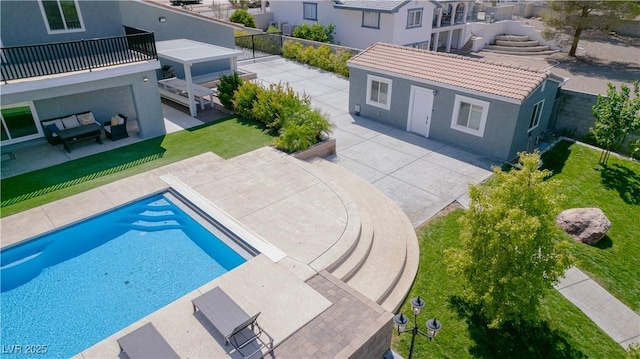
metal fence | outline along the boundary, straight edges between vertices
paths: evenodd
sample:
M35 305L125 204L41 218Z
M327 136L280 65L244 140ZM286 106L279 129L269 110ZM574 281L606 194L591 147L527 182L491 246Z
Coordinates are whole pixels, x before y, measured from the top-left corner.
M157 55L153 33L126 27L127 35L121 36L66 42L0 48L0 57L2 61L0 65L1 80L5 82L11 80L87 70L110 66L151 60L157 59Z
M252 59L275 55L282 55L282 34L255 34L253 35L244 35L235 37L235 41L236 49L243 51L243 55L238 58L238 60L243 60Z

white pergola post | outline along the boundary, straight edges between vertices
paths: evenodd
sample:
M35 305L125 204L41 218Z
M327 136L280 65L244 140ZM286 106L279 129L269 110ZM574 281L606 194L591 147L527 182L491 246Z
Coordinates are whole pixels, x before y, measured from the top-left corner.
M196 117L197 113L197 109L193 93L193 87L191 71L190 67L192 66L188 63L185 63L184 66L185 78L187 85L187 92L191 117Z

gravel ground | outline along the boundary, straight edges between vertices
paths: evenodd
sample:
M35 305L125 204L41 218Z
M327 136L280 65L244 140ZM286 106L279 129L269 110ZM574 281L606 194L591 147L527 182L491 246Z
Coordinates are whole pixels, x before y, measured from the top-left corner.
M622 83L632 84L634 80L640 80L640 38L591 32L585 32L580 40L576 58L569 57L566 52L561 52L550 55L534 56L518 56L492 53L487 51L474 52L470 56L483 58L496 62L515 64L527 67L550 71L555 74L570 79L563 88L595 94L602 94L606 93L608 81L618 86ZM537 19L521 19L523 23L534 26L540 30L544 25Z

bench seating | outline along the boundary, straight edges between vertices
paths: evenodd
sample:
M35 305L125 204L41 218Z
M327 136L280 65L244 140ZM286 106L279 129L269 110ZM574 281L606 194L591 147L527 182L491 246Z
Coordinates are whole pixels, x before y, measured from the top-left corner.
M189 107L189 101L188 97L182 95L163 88L159 88L159 90L161 97L172 101L183 105ZM196 105L200 105L200 102L197 97L194 96L194 100L196 104Z
M67 152L70 152L69 144L85 140L94 139L101 144L101 139L102 127L95 119L91 111L80 113L62 117L41 121L41 125L44 131L45 137L50 144L55 145L62 143Z

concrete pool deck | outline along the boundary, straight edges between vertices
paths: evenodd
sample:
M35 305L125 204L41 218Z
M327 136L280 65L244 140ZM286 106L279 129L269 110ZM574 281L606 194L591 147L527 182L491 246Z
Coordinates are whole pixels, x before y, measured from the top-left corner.
M90 358L119 356L117 338L151 321L179 355L186 357L236 357L204 319L193 312L190 300L216 286L220 286L247 312L262 312L259 323L275 340L276 345L285 343L288 338L299 338L295 334L314 320L325 320L323 315L338 311L342 303L360 303L369 310L369 323L359 332L349 328L349 334L343 336L348 343L336 342L334 346L319 345L307 350L357 350L362 342L374 337L379 330L389 334L392 314L408 291L417 269L417 241L410 222L398 207L372 186L351 174L352 179L339 165L318 159L308 162L298 160L269 146L229 160L207 153L118 181L2 219L2 245L6 246L73 223L152 194L172 189L178 192L186 192L185 187L197 194L210 205L234 218L237 223L272 247L272 253L261 254L246 263L80 353L78 357ZM363 294L349 288L347 297L353 300L333 303L328 299L334 291L319 293L306 282L324 272L324 278L349 279ZM382 225L396 232L396 237L374 240L374 225ZM280 357L287 357L298 346L285 345L277 348ZM362 205L366 203L378 209L370 214ZM359 192L352 196L350 186L360 187ZM384 217L373 223L379 210ZM385 273L373 272L369 268L379 268ZM367 194L369 199L359 198L360 194Z

